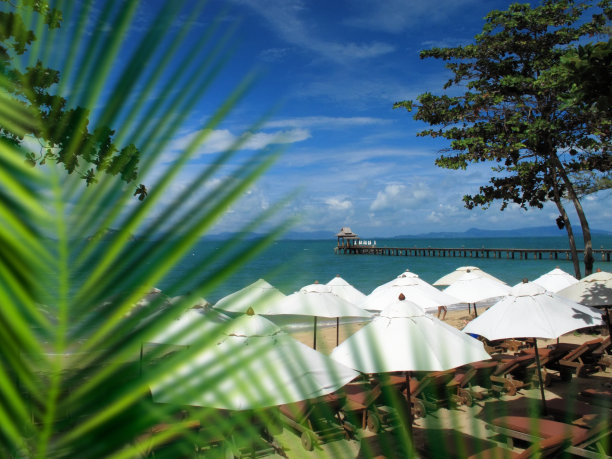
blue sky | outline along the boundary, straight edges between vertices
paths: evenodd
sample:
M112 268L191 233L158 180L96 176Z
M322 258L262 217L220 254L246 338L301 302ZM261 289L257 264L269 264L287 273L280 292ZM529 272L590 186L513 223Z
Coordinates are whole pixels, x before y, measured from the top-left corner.
M435 46L452 46L470 43L483 26L483 18L491 9L506 9L510 1L446 0L427 2L412 0L212 0L193 25L195 37L205 31L212 18L224 9L223 27L236 26L235 53L206 102L200 106L168 150L166 161L172 161L173 153L197 134L215 102L222 99L250 71L256 68L259 76L255 87L203 146L167 196L167 201L202 167L271 108L275 108L266 125L260 128L245 146L246 153L280 144L285 150L275 165L227 212L212 232L232 231L298 188L301 193L280 211L279 218L300 217L296 231L337 231L345 225L366 238L437 231L461 231L474 227L494 229L554 225L557 214L555 205L524 211L512 206L501 212L498 205L470 211L463 207L462 195L475 192L488 181L489 165L472 165L465 171L451 171L438 168L433 162L446 143L415 135L427 126L413 120L405 110L392 110L393 103L428 91L439 93L449 74L439 60L420 60L418 51ZM611 229L612 213L609 191L585 198L584 205L592 228ZM144 2L138 16L141 25L150 20L149 2ZM230 178L222 175L217 180Z

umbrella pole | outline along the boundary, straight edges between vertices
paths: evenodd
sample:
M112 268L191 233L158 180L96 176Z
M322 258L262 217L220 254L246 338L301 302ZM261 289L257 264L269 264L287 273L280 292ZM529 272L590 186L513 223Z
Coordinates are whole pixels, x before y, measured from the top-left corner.
M336 333L337 343L337 347L339 344L339 317L336 318L337 324Z
M541 368L538 349L537 342L537 338L534 338L535 351L535 355L538 373L538 377L539 381L541 396L542 401L543 415L546 416L548 415L547 410L544 389L543 381L541 372Z
M474 306L475 317L478 317L478 315L476 307L476 303L475 301Z
M313 343L313 347L316 351L316 338L317 320L317 316L314 316L314 332Z
M408 418L408 432L410 440L410 444L409 447L412 448L413 434L412 424L413 420L412 404L411 400L410 379L410 371L406 371L406 383L407 387L406 390L407 396Z

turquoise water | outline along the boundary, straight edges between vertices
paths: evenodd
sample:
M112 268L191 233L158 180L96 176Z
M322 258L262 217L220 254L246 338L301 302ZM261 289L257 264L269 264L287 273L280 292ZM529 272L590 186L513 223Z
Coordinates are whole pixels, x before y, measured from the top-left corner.
M512 259L445 257L419 257L334 254L336 240L299 241L280 240L274 243L263 253L258 256L207 295L207 300L214 302L226 295L247 286L261 277L286 294L299 290L302 286L316 282L326 283L338 274L362 292L368 294L376 287L408 269L430 283L461 266L472 265L482 269L511 285L518 283L525 277L532 280L558 266L570 274L574 273L573 264L568 260L530 259L526 260ZM409 247L524 248L568 248L567 237L548 237L544 238L414 239L376 239L377 247ZM199 261L221 249L223 242L203 240L194 247L191 254L182 261L158 287L162 289L189 271ZM612 236L597 236L593 237L593 248L612 248ZM595 267L607 271L612 271L612 263L595 259ZM205 279L219 268L221 264L213 264L201 273L200 279Z

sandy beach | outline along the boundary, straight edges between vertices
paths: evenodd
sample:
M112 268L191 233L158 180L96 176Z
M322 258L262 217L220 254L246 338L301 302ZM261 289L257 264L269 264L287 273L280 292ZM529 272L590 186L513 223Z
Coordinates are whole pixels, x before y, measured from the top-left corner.
M499 436L487 428L490 420L501 415L513 415L526 416L537 412L541 406L540 390L536 388L526 388L511 396L505 394L476 401L471 407L463 406L448 408L440 408L414 421L413 436L417 457L466 457L487 447L501 445ZM399 458L404 457L400 451L399 433L390 426L376 434L360 429L356 440L342 439L326 443L309 452L302 448L299 437L286 429L276 438L290 458L345 458L376 457ZM575 403L578 393L587 388L609 388L612 383L610 368L584 377L573 376L570 382L555 380L545 391L546 400L560 399L567 403ZM328 326L317 329L317 349L328 354L336 345L336 326ZM470 319L467 310L448 311L445 322L459 329L463 328ZM574 332L562 336L559 341L563 343L581 343L597 337L590 329L588 333ZM363 323L341 324L338 333L340 342L362 327ZM312 331L303 330L291 333L295 338L310 346L314 343ZM538 346L543 347L557 340L538 340ZM281 457L276 454L267 457ZM521 447L514 450L520 453Z

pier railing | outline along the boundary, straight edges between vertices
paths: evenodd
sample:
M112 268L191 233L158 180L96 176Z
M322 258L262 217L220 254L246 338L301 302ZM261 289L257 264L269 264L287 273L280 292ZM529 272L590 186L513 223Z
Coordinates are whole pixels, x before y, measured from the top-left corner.
M562 259L570 260L571 252L569 249L554 249L550 248L542 249L493 248L453 248L411 247L385 247L361 245L339 245L334 249L336 253L341 254L396 256L455 257L488 258L523 259L549 259L553 260ZM593 256L598 260L611 262L612 249L593 249Z

